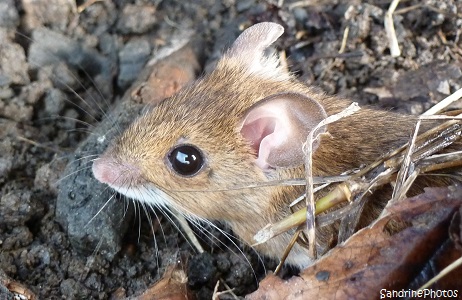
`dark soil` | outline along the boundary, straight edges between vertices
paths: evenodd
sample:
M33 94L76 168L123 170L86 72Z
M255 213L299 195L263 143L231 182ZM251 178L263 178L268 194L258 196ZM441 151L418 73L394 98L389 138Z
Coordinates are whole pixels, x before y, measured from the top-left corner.
M205 71L233 40L242 28L261 21L273 21L283 25L287 31L277 42L277 50L285 50L290 68L300 79L329 93L349 97L363 105L374 105L406 113L419 114L462 86L462 53L460 36L462 29L462 2L455 0L419 0L401 1L394 20L402 56L394 58L390 55L383 19L391 1L337 1L333 0L311 1L314 5L304 5L297 1L258 1L254 0L196 1L171 0L97 1L80 12L78 8L90 1L54 0L50 1L2 0L0 4L0 170L0 280L3 273L28 288L41 299L107 299L121 292L127 296L137 295L161 278L166 267L179 260L186 266L190 286L199 299L210 299L217 280L221 278L241 297L254 290L266 271L257 255L247 248L243 252L211 227L207 230L223 240L222 246L198 232L207 252L198 256L179 231L164 217L149 216L128 201L124 202L127 211L120 218L129 218L136 211L125 235L120 237L121 248L109 256L96 245L76 247L75 242L71 243L65 226L56 220L55 211L60 180L64 169L80 142L94 132L104 115L137 77L146 62L181 32L195 29L194 39L200 39L204 49L201 58ZM345 28L350 28L345 51L339 54ZM274 268L274 263L266 261L266 270ZM4 293L0 283L0 296Z

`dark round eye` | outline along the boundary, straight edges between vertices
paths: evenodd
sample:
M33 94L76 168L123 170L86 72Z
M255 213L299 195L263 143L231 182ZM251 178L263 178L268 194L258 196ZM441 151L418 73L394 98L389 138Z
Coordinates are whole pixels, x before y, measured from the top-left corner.
M168 160L169 160L174 171L180 175L185 176L190 176L196 174L200 170L204 163L203 155L197 148L191 145L179 145L171 150L171 151L168 155Z

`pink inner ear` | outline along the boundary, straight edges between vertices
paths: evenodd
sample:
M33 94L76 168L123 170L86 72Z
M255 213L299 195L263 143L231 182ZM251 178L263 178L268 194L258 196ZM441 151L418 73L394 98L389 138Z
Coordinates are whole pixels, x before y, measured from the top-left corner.
M254 121L243 125L240 131L241 135L248 141L250 141L252 147L258 155L260 151L261 142L264 138L271 134L275 131L276 123L276 119L272 117L265 117L257 119Z
M255 164L264 171L274 168L291 168L303 165L304 161L303 143L306 141L308 135L317 124L327 117L323 108L316 100L298 93L281 93L272 95L261 100L249 108L241 123L240 133L245 140L247 140L257 155ZM318 133L326 132L324 127L318 130ZM313 150L317 149L318 143L313 143Z

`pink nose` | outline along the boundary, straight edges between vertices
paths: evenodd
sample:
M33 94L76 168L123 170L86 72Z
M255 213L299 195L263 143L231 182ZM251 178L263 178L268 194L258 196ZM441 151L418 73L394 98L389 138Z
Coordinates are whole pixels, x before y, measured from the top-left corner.
M121 186L136 182L140 178L140 173L138 168L132 165L125 165L109 157L104 157L104 156L97 159L93 162L92 170L95 178L99 181L103 183L107 184L111 186Z

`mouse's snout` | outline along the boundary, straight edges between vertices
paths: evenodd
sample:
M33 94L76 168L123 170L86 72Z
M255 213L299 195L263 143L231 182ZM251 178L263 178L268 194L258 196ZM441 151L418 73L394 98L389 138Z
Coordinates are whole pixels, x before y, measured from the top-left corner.
M123 164L110 157L102 156L94 161L92 167L92 171L96 179L101 182L109 185L112 187L121 187L128 184L132 184L138 182L140 177L140 172L139 168L133 165L129 164Z

